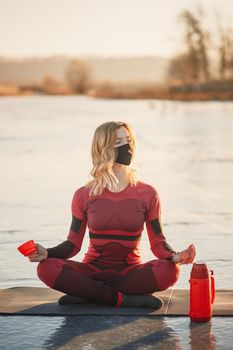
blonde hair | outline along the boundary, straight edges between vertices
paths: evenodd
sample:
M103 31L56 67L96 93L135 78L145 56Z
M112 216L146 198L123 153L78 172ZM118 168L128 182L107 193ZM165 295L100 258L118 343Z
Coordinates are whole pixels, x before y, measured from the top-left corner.
M112 169L115 160L116 154L114 149L114 145L116 138L116 130L123 126L126 128L129 133L130 139L129 145L132 152L132 160L131 164L135 166L129 165L129 181L131 185L135 185L137 182L137 170L134 163L133 164L135 153L135 138L132 129L128 123L122 122L116 122L112 121L101 124L95 131L92 143L91 151L93 167L90 173L93 179L89 181L84 185L91 188L90 195L97 195L101 194L103 189L107 186L115 189L117 188L118 180L114 173Z

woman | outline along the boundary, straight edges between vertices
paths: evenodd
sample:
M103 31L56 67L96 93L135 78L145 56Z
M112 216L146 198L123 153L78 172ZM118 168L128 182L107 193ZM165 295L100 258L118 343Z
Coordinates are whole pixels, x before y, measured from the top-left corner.
M66 240L53 248L45 248L37 243L38 252L29 256L30 262L40 262L37 267L38 277L49 287L67 294L59 299L60 304L78 303L93 300L120 307L145 306L159 309L164 304L161 299L151 294L157 291L162 291L175 284L179 276L180 264L188 264L193 262L195 255L195 248L192 244L186 249L178 253L171 248L167 242L162 230L160 204L158 193L154 187L137 179L136 171L129 167L135 155L135 139L131 128L127 123L119 122L108 122L101 125L96 129L92 144L92 154L93 168L91 172L93 179L76 191L72 201L72 221L69 233ZM158 259L142 263L140 258L139 244L144 225L145 221L152 252ZM82 262L68 260L80 251L87 224L89 230L90 242L88 250Z

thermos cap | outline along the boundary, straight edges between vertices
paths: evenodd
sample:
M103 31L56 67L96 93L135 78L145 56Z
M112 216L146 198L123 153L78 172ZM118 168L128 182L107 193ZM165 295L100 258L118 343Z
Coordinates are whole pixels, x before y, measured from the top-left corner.
M206 263L202 261L197 261L199 262L194 263L191 271L191 278L196 279L201 279L208 278L209 276L208 268L207 267Z

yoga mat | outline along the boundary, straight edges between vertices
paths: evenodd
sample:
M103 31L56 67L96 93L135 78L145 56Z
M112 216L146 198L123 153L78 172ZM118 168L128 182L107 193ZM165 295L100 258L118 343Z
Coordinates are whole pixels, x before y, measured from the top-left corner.
M188 316L189 310L189 290L181 289L169 289L165 291L153 293L155 295L161 297L164 302L163 308L154 311L153 309L145 308L118 308L111 306L94 302L90 303L74 305L60 305L57 301L64 293L59 292L49 288L37 287L12 287L14 288L0 289L0 314L5 315L35 315L48 316L83 315L136 315L155 316L159 315L166 316ZM216 290L216 296L213 311L213 316L233 316L233 290L221 289Z

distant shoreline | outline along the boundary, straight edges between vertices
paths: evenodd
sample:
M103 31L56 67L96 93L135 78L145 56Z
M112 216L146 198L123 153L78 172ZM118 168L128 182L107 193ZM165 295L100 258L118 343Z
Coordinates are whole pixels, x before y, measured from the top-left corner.
M114 84L107 82L103 82L99 84L94 84L87 87L85 92L79 93L72 91L70 87L63 85L55 85L47 87L38 85L36 86L27 86L0 85L0 97L41 95L46 96L87 96L96 98L113 99L133 99L137 100L141 99L145 100L163 100L186 101L233 101L233 80L224 80L222 81L212 81L203 83L183 84L179 83L175 84L164 84L160 85L143 83Z
M83 96L92 97L98 99L104 99L125 100L162 100L179 101L190 102L197 101L201 102L210 101L233 101L233 96L229 96L227 95L221 94L221 96L217 96L213 95L214 96L207 95L209 96L201 95L185 95L179 94L181 95L166 96L160 97L154 98L156 97L143 97L121 96L91 96L83 94L82 95L78 94L50 94L28 93L20 93L18 94L10 94L4 95L0 94L0 98L9 97L13 97L34 96L58 96L62 97L71 96Z

